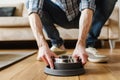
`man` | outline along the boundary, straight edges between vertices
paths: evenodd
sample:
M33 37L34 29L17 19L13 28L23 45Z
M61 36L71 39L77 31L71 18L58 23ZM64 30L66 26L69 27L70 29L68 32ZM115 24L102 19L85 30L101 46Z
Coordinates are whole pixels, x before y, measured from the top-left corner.
M64 46L64 42L60 36L58 31L54 25L55 24L57 24L65 28L79 28L79 34L75 49L72 56L75 57L80 58L83 64L87 63L87 59L94 62L102 62L107 60L107 57L103 55L98 54L95 48L94 47L96 40L97 42L97 37L99 36L101 29L104 24L109 17L113 10L116 0L27 0L26 4L27 10L28 8L30 24L37 42L39 50L37 58L39 60L41 59L49 65L50 65L51 68L54 68L53 62L51 58L52 57L56 57L58 56L54 53L57 49L59 51L63 51L65 50ZM52 45L52 47L50 50L47 43L44 37L42 29L43 29L43 27L51 41ZM88 47L85 51L86 46Z

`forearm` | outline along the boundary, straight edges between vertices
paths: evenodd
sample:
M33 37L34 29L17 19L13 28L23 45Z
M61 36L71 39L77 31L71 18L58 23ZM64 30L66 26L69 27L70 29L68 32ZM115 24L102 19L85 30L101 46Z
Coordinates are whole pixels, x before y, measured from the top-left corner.
M32 30L37 42L39 48L43 46L49 47L48 46L44 36L42 29L42 25L41 21L39 17L36 13L31 13L33 14L29 15L29 19Z
M86 39L90 28L91 26L93 14L93 11L89 9L86 9L81 12L81 16L79 22L79 33L78 40L77 44L81 44L81 45L85 46Z

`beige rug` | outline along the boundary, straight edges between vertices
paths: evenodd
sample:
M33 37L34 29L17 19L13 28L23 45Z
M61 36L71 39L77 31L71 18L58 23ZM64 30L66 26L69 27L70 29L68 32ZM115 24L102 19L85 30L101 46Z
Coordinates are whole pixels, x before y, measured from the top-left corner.
M0 70L1 70L19 61L26 58L27 57L32 55L38 51L36 50L0 50Z

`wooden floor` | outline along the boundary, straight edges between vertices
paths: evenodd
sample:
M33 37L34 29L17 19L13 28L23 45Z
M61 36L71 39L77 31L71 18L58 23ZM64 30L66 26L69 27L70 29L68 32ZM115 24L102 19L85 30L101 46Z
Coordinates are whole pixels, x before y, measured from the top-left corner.
M36 58L37 54L36 54L25 59L5 69L1 71L0 72L0 80L120 80L120 49L115 49L112 51L111 51L108 49L98 49L99 51L100 52L109 56L110 59L109 59L108 63L95 63L87 62L87 64L85 66L86 73L82 75L77 76L63 77L53 76L47 75L44 73L44 69L45 65L43 62L36 61ZM68 50L68 53L72 53L72 50Z

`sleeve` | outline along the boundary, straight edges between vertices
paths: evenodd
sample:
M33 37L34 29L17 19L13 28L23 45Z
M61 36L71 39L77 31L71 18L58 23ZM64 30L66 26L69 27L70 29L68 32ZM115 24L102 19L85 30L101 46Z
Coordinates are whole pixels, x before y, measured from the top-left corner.
M39 14L42 10L44 0L26 0L25 4L28 11L28 13L29 15L34 12L37 13L39 12Z
M79 10L81 11L87 8L93 10L94 12L96 8L95 1L95 0L81 0Z

